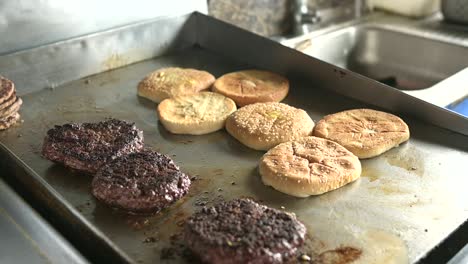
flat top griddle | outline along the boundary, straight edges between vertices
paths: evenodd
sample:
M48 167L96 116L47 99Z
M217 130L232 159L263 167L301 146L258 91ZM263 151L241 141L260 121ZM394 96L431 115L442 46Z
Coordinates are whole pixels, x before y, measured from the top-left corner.
M145 75L156 69L169 66L190 67L206 70L218 77L227 72L255 67L266 68L248 57L233 57L229 49L218 49L201 45L185 45L176 49L166 49L153 58L134 64L111 51L99 61L95 75L81 79L86 70L78 71L78 78L62 78L59 83L38 89L45 81L22 94L24 102L21 112L24 123L0 133L1 157L0 167L28 188L34 197L44 205L61 227L67 229L68 236L80 243L89 242L88 248L102 247L101 257L123 262L144 263L188 263L192 259L180 250L178 236L187 217L204 205L210 205L218 201L240 197L251 197L267 205L295 213L308 227L308 243L302 252L316 256L327 254L342 254L344 248L351 248L358 253L357 263L399 263L416 262L448 236L468 218L468 198L466 173L468 157L468 138L402 115L409 126L412 136L408 142L378 157L362 161L362 177L355 182L330 193L305 199L288 196L262 184L257 169L258 160L265 153L247 148L228 135L224 130L201 136L175 135L169 133L158 122L155 103L137 96L135 87ZM133 121L144 131L145 143L148 147L171 156L194 180L189 194L170 208L152 217L129 216L98 203L90 194L90 177L54 164L42 158L40 154L43 139L47 130L58 124L69 122L86 122L103 120L106 116ZM290 79L290 93L284 102L307 111L315 122L325 115L352 108L373 107L321 88L318 79L277 69ZM69 69L54 64L55 70L48 69L49 77L69 75ZM18 78L18 86L31 83L21 70L15 73ZM24 63L27 54L18 54L18 64ZM280 52L290 49L271 43ZM59 46L42 48L48 51L63 48ZM120 34L120 39L125 39L120 31L107 34ZM276 60L269 69L275 70ZM98 72L123 66L112 71ZM70 47L73 42L61 43ZM97 43L101 36L94 36Z
M0 231L2 235L0 239L0 263L33 263L44 264L57 263L86 264L88 263L68 242L53 229L34 211L0 178Z

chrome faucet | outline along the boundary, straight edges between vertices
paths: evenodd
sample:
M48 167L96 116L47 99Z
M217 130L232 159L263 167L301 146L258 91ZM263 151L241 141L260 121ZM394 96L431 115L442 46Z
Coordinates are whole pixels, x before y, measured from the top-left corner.
M294 4L293 8L294 14L294 35L300 35L305 34L311 31L311 27L316 24L317 24L322 20L318 14L317 9L309 9L308 4L308 0L294 0Z
M355 18L360 18L362 15L363 11L365 7L365 0L354 0L354 6Z
M351 15L348 19L359 18L363 15L365 10L366 0L354 0L354 3L350 2L345 5L337 5L332 8L336 11L325 10L321 16L316 8L309 8L308 4L309 0L294 0L292 9L294 21L293 22L293 31L294 35L301 35L306 34L317 28L325 23L331 23L344 17Z

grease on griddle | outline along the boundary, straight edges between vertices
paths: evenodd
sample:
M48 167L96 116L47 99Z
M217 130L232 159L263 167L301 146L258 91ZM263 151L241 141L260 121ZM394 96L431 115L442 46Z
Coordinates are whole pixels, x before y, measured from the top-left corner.
M362 170L361 177L364 177L368 179L370 181L368 182L373 182L379 179L381 174L382 176L383 174L383 173L375 168L368 166L364 166L366 165L362 166Z
M394 195L401 194L405 194L408 192L407 190L400 187L400 186L388 184L387 185L379 186L373 186L369 187L369 190L374 190L382 192L387 195Z
M197 198L194 203L195 206L206 206L209 201L209 198L207 197L199 197L201 198Z
M142 242L145 243L154 243L160 240L158 239L160 238L149 236L151 237L144 238L146 239Z
M81 204L74 207L81 213L83 213L84 209L85 204L84 206L84 204Z
M212 181L208 178L204 178L198 174L193 174L192 178L195 177L195 181L192 182L188 195L189 197L193 197L198 195L208 188L209 188L210 185Z
M33 153L39 155L41 155L42 147L37 145L29 144L29 149L30 147L31 153ZM32 133L34 133L34 131L29 131Z
M127 216L126 222L132 229L136 230L140 230L150 225L151 222L150 219L146 218L146 217L144 218L136 216L129 216L128 218Z
M180 258L186 260L187 263L201 264L202 263L198 258L198 257L191 252L185 245L184 241L183 240L183 235L182 233L178 233L173 235L170 237L170 245L169 247L165 247L161 249L160 259L163 260L177 259Z
M166 247L162 249L161 250L160 259L162 260L166 260L171 259L175 257L176 253L175 249L172 247Z
M171 234L175 231L171 228L169 228L170 225L174 225L175 223L175 230L179 230L179 227L183 225L185 223L185 219L187 218L190 213L181 208L181 209L176 212L172 215L168 217L165 218L162 222L158 223L157 228L164 227L164 228L159 229L159 232L163 234L160 235L165 235L169 236L169 234Z
M125 222L128 226L134 230L140 230L145 229L148 227L153 226L157 223L161 221L169 211L167 208L154 215L150 216L133 215L129 215L124 212L119 211L121 210L115 210L121 214L124 218L125 216Z
M195 199L194 205L199 207L203 207L208 205L217 203L223 201L224 201L224 197L222 194L218 194L217 196L210 198L205 196L201 196L201 197Z
M324 242L315 238L309 234L306 237L303 247L296 256L297 261L301 263L328 264L347 264L359 259L362 254L362 250L351 246L342 246L335 249L328 249Z
M84 204L80 204L74 207L81 213L82 213L88 208L92 205L91 204L89 201L85 202Z
M398 153L389 153L383 156L387 161L391 165L408 171L418 176L423 177L425 173L424 165L424 161L425 153L424 153L417 149L413 145L403 149Z
M185 219L182 219L178 221L177 220L176 225L180 227L184 226L185 222Z
M362 254L362 250L352 247L341 247L332 250L328 250L319 254L305 254L303 253L299 255L298 260L303 263L326 264L346 264L351 263L359 259Z
M349 247L342 247L335 249L326 251L321 253L318 257L317 262L313 262L316 263L322 263L345 264L350 263L358 259L362 254L362 250L352 247L347 246Z
M219 176L224 174L224 170L222 169L214 169L213 171L214 175L215 175Z

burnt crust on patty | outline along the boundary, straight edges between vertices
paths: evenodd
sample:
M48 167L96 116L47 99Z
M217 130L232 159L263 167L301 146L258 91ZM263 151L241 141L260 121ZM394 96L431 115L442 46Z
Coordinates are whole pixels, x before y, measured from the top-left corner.
M106 163L120 156L139 151L143 148L143 132L136 128L135 124L129 122L116 119L108 119L104 121L96 123L72 123L56 126L48 131L43 143L42 154L45 158L55 162L60 163L68 167L91 174L95 174L98 169Z
M306 231L305 226L292 214L258 204L250 199L236 199L231 201L220 203L212 207L205 207L187 220L184 232L184 237L188 247L206 263L283 263L291 259L304 242Z
M97 173L92 182L92 194L100 201L112 207L121 209L131 214L142 214L147 215L156 213L169 206L181 198L187 193L191 183L189 177L180 170L170 157L151 150L143 150L143 151L123 156L116 159L103 166Z

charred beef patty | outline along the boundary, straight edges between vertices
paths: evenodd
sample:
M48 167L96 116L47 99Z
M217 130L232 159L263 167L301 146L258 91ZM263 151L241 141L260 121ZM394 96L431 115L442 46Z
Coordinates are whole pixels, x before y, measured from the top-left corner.
M184 238L188 247L206 263L248 263L252 264L263 263L283 263L291 259L299 247L303 246L306 230L305 226L291 214L259 204L249 199L236 199L231 201L221 203L212 207L205 207L199 212L190 217L186 223L184 233Z
M115 119L109 119L98 123L72 123L56 126L48 131L43 143L42 154L45 158L55 162L61 163L68 167L92 174L96 173L97 169L109 161L121 156L141 150L143 147L143 132L136 128L135 124L128 122Z
M179 167L175 165L172 159L167 156L151 150L143 150L143 151L123 156L116 159L103 166L97 173L92 182L92 194L99 200L113 207L119 208L134 214L151 214L156 213L174 203L181 198L188 192L191 182L188 176L180 171Z

